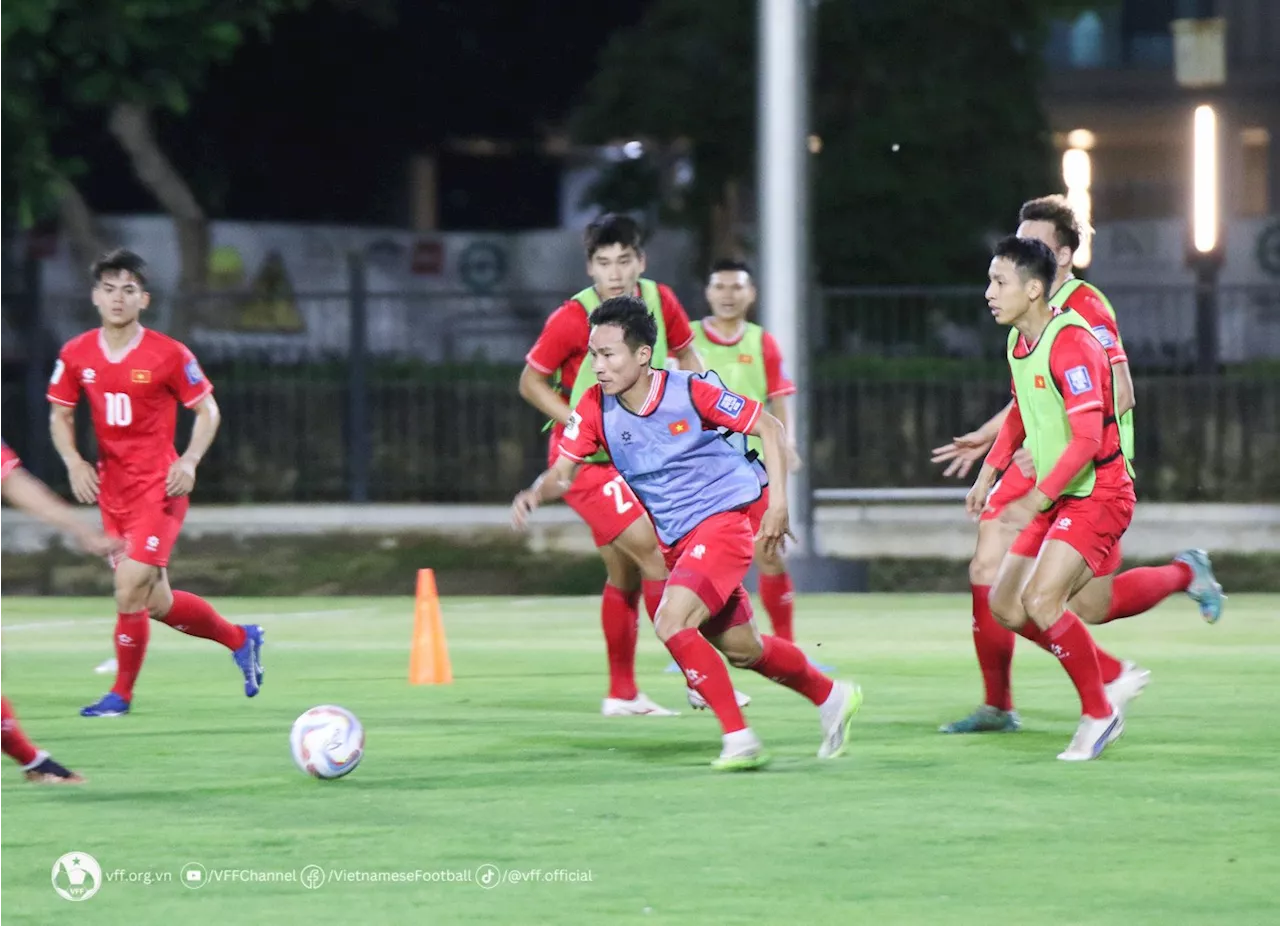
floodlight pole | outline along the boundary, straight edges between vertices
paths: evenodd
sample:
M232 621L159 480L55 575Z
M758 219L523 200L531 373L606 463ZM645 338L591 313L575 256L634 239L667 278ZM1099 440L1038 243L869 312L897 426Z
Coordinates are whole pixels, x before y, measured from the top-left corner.
M758 230L757 240L762 312L765 328L774 336L797 384L790 427L806 468L789 475L789 497L792 527L802 555L812 555L816 552L809 469L811 463L810 398L812 393L810 351L806 320L811 302L808 235L809 20L812 0L758 0Z

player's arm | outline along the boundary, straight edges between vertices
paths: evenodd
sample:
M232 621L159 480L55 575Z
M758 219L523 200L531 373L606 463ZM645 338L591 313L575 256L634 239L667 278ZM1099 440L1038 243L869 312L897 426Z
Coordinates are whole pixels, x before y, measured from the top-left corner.
M601 389L597 384L587 391L566 423L560 449L560 455L552 466L538 477L530 488L519 493L513 501L512 512L513 527L523 529L532 511L544 502L559 499L567 492L582 463L603 444Z
M194 487L197 468L213 442L220 424L220 410L211 392L192 407L195 417L192 434L185 452L170 468L166 482L166 492L170 497L188 496Z
M513 501L512 512L513 527L518 530L523 530L532 512L543 503L558 500L568 491L581 465L581 464L562 454L551 467L540 475L529 488L518 494Z
M1082 329L1071 329L1059 334L1051 348L1050 361L1051 373L1062 396L1071 432L1071 439L1051 471L1041 476L1037 485L1029 494L1040 508L1057 499L1069 484L1098 454L1104 434L1104 417L1111 414L1111 409L1105 408L1103 383L1110 373L1108 360L1103 349L1096 339Z
M519 378L519 393L522 398L549 418L563 424L567 422L572 410L559 391L551 385L551 374L546 374L526 363Z
M96 467L81 456L76 445L75 428L75 408L53 402L51 406L50 429L51 440L66 468L73 495L82 504L90 504L96 501L99 489L99 481Z
M659 290L664 325L671 355L678 359L681 371L689 371L698 374L706 372L706 368L701 357L694 347L694 336L688 315L672 289L660 283Z
M1129 364L1126 359L1125 361L1114 362L1111 366L1115 391L1116 411L1117 417L1122 415L1136 407L1136 398L1134 385Z
M23 469L15 468L0 482L0 492L5 500L18 509L63 531L75 538L78 544L88 552L105 556L117 551L122 547L122 542L93 529L79 520L75 509L56 495L40 480Z
M944 477L955 476L962 479L967 475L974 463L978 462L994 443L1013 405L1012 401L976 430L954 438L952 442L933 449L931 462L937 463L949 462L943 473Z
M971 516L976 517L981 514L991 489L1000 473L1009 466L1017 449L1022 445L1026 437L1025 426L1015 397L1002 413L1003 421L979 472L977 479L966 497L966 509Z

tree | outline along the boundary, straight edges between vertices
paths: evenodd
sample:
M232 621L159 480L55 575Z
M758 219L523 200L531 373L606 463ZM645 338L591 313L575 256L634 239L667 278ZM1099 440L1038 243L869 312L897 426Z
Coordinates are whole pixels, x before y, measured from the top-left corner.
M815 253L823 283L926 284L973 280L989 233L1007 227L1021 200L1054 188L1048 132L1037 94L1043 69L1040 55L1050 18L1089 4L1067 0L984 0L980 3L954 3L947 0L826 0L816 14L811 124L822 145L812 161L812 207ZM669 214L709 236L741 191L754 187L757 0L657 0L639 25L612 38L571 122L577 137L592 143L634 136L669 143L684 139L693 150L694 186L682 200L668 199ZM739 246L720 232L717 248ZM644 206L613 200L611 207ZM605 182L604 190L628 189Z
M26 225L58 213L82 267L101 249L91 208L74 184L82 161L58 153L58 140L79 120L104 120L141 182L173 218L181 259L177 308L185 309L205 287L209 241L207 218L195 194L158 143L152 116L157 109L185 112L191 91L200 86L211 66L229 59L249 35L266 33L273 16L304 8L310 0L6 0L2 25L5 90L3 104L5 215ZM180 337L185 333L186 311L175 311L173 326Z

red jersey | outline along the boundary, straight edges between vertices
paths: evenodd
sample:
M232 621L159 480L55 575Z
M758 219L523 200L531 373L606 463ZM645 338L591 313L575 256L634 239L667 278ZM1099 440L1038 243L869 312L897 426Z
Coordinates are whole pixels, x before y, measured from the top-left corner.
M1054 384L1063 398L1066 413L1071 424L1072 442L1049 474L1040 474L1039 488L1051 498L1056 498L1089 460L1109 462L1096 468L1094 494L1104 496L1132 494L1132 483L1121 454L1119 430L1114 414L1114 397L1111 371L1107 355L1096 336L1076 326L1068 326L1061 329L1051 345L1049 364ZM1014 451L1025 440L1025 430L1015 392L1013 405L987 461L998 470L1009 466ZM1025 357L1031 350L1021 335L1014 348L1014 357Z
M178 402L191 409L214 391L193 354L182 343L145 327L118 354L112 354L100 329L93 329L67 342L61 350L48 387L47 400L74 409L83 393L88 399L98 446L101 505L117 506L164 484L170 465L179 458L174 446Z
M1121 338L1115 318L1090 285L1085 284L1077 287L1065 300L1062 307L1074 310L1091 329L1105 351L1111 365L1127 361Z
M738 433L746 434L754 427L764 408L760 402L732 393L706 380L692 379L689 384L691 402L700 417L703 431L723 427ZM563 441L559 449L560 454L575 462L581 462L605 446L601 387L597 383L584 394L575 410L575 428ZM666 370L654 372L646 399L636 414L641 417L649 416L661 402L668 374Z
M21 461L13 451L7 445L0 441L0 481L9 476L13 471L21 466Z
M761 344L765 370L767 398L771 399L795 394L798 389L786 374L782 352L775 338L768 331L763 331ZM746 325L742 326L736 337L726 338L715 329L710 318L704 318L701 322L705 336L713 343L724 346L732 346L740 342L745 335Z
M566 399L570 396L579 370L587 356L590 327L586 310L576 299L569 299L549 316L540 335L526 356L526 363L533 369L549 377L559 371L562 390ZM693 335L688 316L674 292L665 284L658 284L668 350L672 354L684 349L693 343ZM558 455L557 450L563 434L563 426L557 423L551 433L548 459L552 464Z

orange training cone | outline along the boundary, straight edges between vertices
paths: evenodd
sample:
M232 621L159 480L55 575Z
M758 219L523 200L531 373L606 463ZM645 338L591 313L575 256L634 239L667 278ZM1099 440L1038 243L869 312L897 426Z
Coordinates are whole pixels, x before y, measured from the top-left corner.
M415 605L414 631L411 647L409 677L410 684L418 685L431 684L447 684L452 682L452 672L443 625L434 573L432 569L426 568L418 571Z

